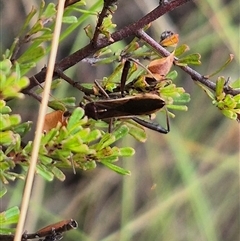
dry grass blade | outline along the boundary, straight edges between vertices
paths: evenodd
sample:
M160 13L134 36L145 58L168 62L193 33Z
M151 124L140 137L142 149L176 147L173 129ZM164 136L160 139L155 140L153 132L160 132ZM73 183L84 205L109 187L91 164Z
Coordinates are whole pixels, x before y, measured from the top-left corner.
M58 9L55 28L52 43L52 49L50 55L46 77L43 95L42 102L40 107L38 119L35 136L33 146L32 156L28 173L26 181L26 184L22 201L21 210L19 221L17 227L15 236L14 241L20 241L21 239L23 228L25 222L29 201L33 182L36 165L41 138L42 128L43 130L44 119L47 107L49 96L51 84L54 68L57 51L59 38L61 29L62 18L64 7L65 0L59 0Z

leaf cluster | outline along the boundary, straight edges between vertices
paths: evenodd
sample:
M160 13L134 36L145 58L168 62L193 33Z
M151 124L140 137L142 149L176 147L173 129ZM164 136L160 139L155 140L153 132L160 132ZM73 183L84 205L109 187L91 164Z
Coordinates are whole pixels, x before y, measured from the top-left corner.
M58 88L61 83L62 79L91 97L91 101L97 101L106 98L94 83L77 83L68 77L64 78L64 71L82 60L92 65L100 65L113 63L117 64L111 74L100 81L101 86L110 98L119 98L121 94L121 80L125 62L130 61L131 65L128 71L124 91L125 95L132 96L138 94L151 93L160 96L165 102L170 116L175 117L168 109L184 111L188 110L186 105L190 100L190 95L185 92L184 88L175 84L178 74L177 69L183 69L195 81L200 85L210 98L213 104L227 117L234 120L239 119L240 107L239 79L230 84L224 76L217 77L216 84L209 80L213 75L205 76L201 75L188 66L201 64L199 53L186 53L190 49L188 45L174 46L169 52L160 44L138 31L148 27L150 18L144 18L130 27L116 30L117 25L112 21L112 16L117 9L115 1L105 1L100 14L97 10L102 3L99 1L89 9L85 8L85 0L66 7L63 20L66 25L60 37L60 42L67 37L91 15L98 18L96 26L89 24L84 26L85 34L91 41L87 46L83 46L75 53L66 57L56 64L55 78L60 76L61 80L56 78L52 84L52 89ZM50 48L49 43L52 38L53 30L55 25L56 7L53 3L47 5L42 1L39 9L32 8L16 38L9 49L5 51L3 59L0 63L0 142L1 146L0 155L0 181L5 184L18 178L24 179L29 166L32 149L32 142L25 143L21 140L31 128L31 122L21 122L21 114L11 114L11 109L8 104L8 99L22 99L26 93L41 102L40 94L42 90L40 84L44 82L46 67L37 74L29 78L25 75L34 68L39 60L48 54ZM64 115L68 110L70 114L62 121L63 115L59 117L50 116L50 122L54 122L47 131L43 130L36 172L49 181L55 177L62 181L66 178L63 169L70 168L84 170L89 170L95 168L99 162L119 174L130 174L130 172L116 165L115 162L121 157L129 157L134 155L134 149L130 147L119 147L118 141L129 135L142 142L146 141L146 134L144 128L131 120L119 119L114 121L112 133L108 132L108 121L94 120L86 117L84 113L84 105L90 101L82 100L79 108L74 97L60 99L53 97L48 106L57 111L61 110ZM0 214L0 223L6 225L16 222L17 209L13 208ZM122 49L117 51L110 45L131 35L134 36L133 40ZM14 171L15 166L20 165L23 171L20 175ZM18 50L27 45L27 49L22 53ZM0 233L5 233L10 230L1 229ZM168 10L168 6L163 6L162 9ZM172 7L178 1L172 1ZM82 13L76 18L75 13ZM214 73L216 75L223 67ZM38 85L36 90L31 90ZM4 188L1 194L5 193ZM228 62L222 66L227 66ZM156 17L152 15L152 19Z

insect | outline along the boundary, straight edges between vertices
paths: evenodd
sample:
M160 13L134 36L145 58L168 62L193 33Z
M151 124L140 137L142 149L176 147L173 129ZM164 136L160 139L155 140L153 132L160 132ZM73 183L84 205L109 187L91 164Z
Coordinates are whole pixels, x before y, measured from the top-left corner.
M129 96L112 99L109 96L105 91L99 84L96 80L95 83L107 99L94 101L91 101L84 106L85 114L89 117L96 120L106 120L116 118L129 118L141 125L156 131L160 133L166 134L170 131L168 116L167 114L167 129L166 129L155 123L149 122L138 118L137 116L146 115L150 115L156 112L161 109L165 106L165 102L162 98L155 94L147 93L138 94L134 96ZM126 83L125 77L128 76L124 74L124 77L121 78L121 90L122 96L124 91L122 82Z
M178 45L179 39L179 35L175 33L174 33L171 31L167 30L163 32L160 37L160 44L164 47L173 46L171 47L176 47L177 43Z
M22 236L22 240L34 239L39 238L44 238L38 240L45 241L57 241L62 239L63 235L63 233L70 230L75 229L79 226L78 225L76 221L72 219L69 220L65 220L58 222L54 224L49 225L41 229L36 232L31 234L25 233Z

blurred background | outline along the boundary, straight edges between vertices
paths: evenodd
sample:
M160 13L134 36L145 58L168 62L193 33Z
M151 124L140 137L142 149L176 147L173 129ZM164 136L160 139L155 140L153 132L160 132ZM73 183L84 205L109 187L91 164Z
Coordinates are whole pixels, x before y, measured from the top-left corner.
M52 223L71 218L77 220L79 228L64 235L63 240L102 241L127 240L196 241L235 241L239 239L239 124L223 116L206 95L183 71L174 67L178 72L177 85L184 87L191 97L187 112L175 112L176 116L171 122L171 132L166 136L146 129L148 137L146 143L138 143L131 136L118 145L135 147L136 153L134 157L122 159L117 164L131 171L131 176L121 176L101 165L92 171L79 171L74 176L71 170L66 170L66 181L45 182L40 176L36 176L25 229L31 232ZM207 0L188 3L155 21L147 32L158 41L162 32L169 29L180 35L180 44L185 43L190 47L190 53L201 53L202 65L193 68L205 76L213 72L226 61L230 53L235 55L233 62L219 74L234 80L240 77L239 58L239 1ZM1 45L0 54L10 47L32 6L39 7L40 1L34 0L0 1L1 26L0 39ZM118 29L139 19L158 5L157 0L119 0L118 8L112 20L118 25ZM70 76L80 82L91 82L109 75L114 66L91 66L86 63L80 63L65 72ZM89 16L74 33L60 44L58 60L72 53L89 42L83 30L86 25L96 23L96 16ZM31 120L36 122L38 103L27 96L24 101L12 101L13 112L21 114L23 121ZM8 193L4 197L0 206L0 211L15 205L20 206L24 182L19 179L9 185ZM75 96L80 100L81 94L64 82L61 89L53 95L57 97ZM47 62L44 58L28 77L40 71ZM102 1L86 0L86 9L94 5L101 6ZM112 49L118 50L124 48L124 42L113 44ZM164 115L159 114L159 122L164 124ZM30 134L26 139L30 140L34 137ZM99 6L96 10L101 11Z

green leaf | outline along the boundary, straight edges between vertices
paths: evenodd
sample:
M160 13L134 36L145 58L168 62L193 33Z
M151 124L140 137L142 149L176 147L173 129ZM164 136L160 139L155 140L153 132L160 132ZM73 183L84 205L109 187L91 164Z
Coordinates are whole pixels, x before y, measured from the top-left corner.
M42 46L38 46L38 47L30 49L30 50L23 53L17 60L20 64L26 63L30 64L32 64L28 62L33 62L39 58L43 56L44 56L45 52L44 48Z
M36 10L32 5L32 8L30 12L25 19L25 21L20 31L19 37L21 34L22 36L23 31L28 27L31 20L36 13L37 12L37 8Z
M1 199L7 192L7 190L5 186L1 185L0 196Z
M0 100L0 113L3 114L8 114L12 112L12 111L9 106L4 105L7 103L3 100Z
M69 107L74 107L77 105L75 104L76 98L74 97L64 97L66 98L62 98L58 100L63 103L65 105Z
M51 33L48 34L46 33L44 34L43 35L32 38L31 40L34 41L44 42L51 41L53 37L53 34Z
M133 156L135 154L135 150L133 148L129 147L122 147L124 148L120 148L119 151L119 156L128 157Z
M238 79L237 79L230 84L231 87L234 88L240 89L240 78Z
M118 128L116 129L118 130L116 130L111 134L115 136L115 141L116 141L122 138L128 134L129 129L126 125L122 125Z
M12 64L10 60L8 59L6 59L0 62L0 71L2 71L2 74L6 75L9 74L10 70L11 70Z
M240 103L240 94L238 94L232 97L235 102Z
M46 8L44 12L42 13L41 18L50 18L56 15L57 11L56 10L56 5L52 3L49 3Z
M147 138L147 137L144 127L143 127L137 123L131 120L129 120L128 119L127 124L129 128L129 134L132 136L137 140L143 143L146 142Z
M113 24L112 21L112 15L110 15L106 16L103 20L103 23L102 24L99 28L99 31L104 35L110 40L111 39L111 35L110 30L114 29L116 26L116 24Z
M204 85L199 82L196 82L205 92L212 100L215 100L215 93L214 93L210 90Z
M91 40L92 39L94 34L94 29L93 31L92 25L88 24L90 25L87 25L84 29L86 36Z
M224 86L226 82L225 78L221 76L222 77L218 77L216 84L216 91L215 89L216 95L217 97L221 96L223 92Z
M53 108L55 110L59 110L66 111L66 107L73 107L77 106L75 104L75 99L76 101L75 97L67 97L65 98L51 101L47 102L49 103L49 107Z
M233 98L232 95L228 94L225 96L224 102L226 106L230 109L234 109L235 108L237 103L236 102Z
M108 146L109 146L114 143L116 139L115 140L115 136L114 136L109 133L105 133L99 142L96 147L96 150L101 150Z
M182 45L178 47L177 48L175 51L174 55L177 57L178 57L184 53L190 50L189 46L188 46L185 44Z
M168 109L172 109L180 111L187 111L188 109L188 107L183 105L170 105L172 104L168 105L167 106Z
M181 66L182 65L199 65L201 64L200 57L201 59L201 55L197 53L188 55L187 56L182 58L177 61L177 65Z
M39 154L38 157L38 158L41 162L43 164L46 166L49 165L51 165L53 161L52 158L43 154ZM44 149L43 148L42 146L40 152Z
M37 166L37 171L35 171L48 181L52 181L54 177L54 175L50 172L49 171L44 165L40 164L38 165Z
M74 16L65 16L67 17L63 17L62 22L65 23L71 24L76 23L77 23L77 18Z
M65 175L60 169L55 166L51 169L51 170L55 177L59 179L60 181L64 181L66 177L65 176Z
M100 130L96 129L92 131L85 137L82 137L83 141L87 143L93 142L94 141L100 138L101 138L102 135L101 134Z
M26 63L20 64L21 70L21 72L25 74L26 73L31 69L35 67L36 67L36 62L28 62L30 63Z
M15 134L11 131L2 131L4 132L0 132L0 144L4 145L8 145L12 143L15 138L14 135Z
M64 104L57 100L52 100L54 101L49 101L48 103L48 107L53 108L51 109L57 110L66 111L66 108Z
M81 135L76 135L72 136L66 140L62 141L63 148L65 148L74 152L79 153L88 153L89 149L87 145L85 144L83 144L83 142L80 136Z
M166 79L171 79L172 80L176 79L178 75L177 70L176 72L175 70L170 72L166 75Z
M129 43L131 44L129 44L124 48L122 52L125 54L123 55L128 54L134 52L139 48L138 40L139 39L135 38Z
M0 214L0 221L1 225L7 225L14 224L18 222L20 212L18 208L19 207L13 206L15 207L12 207L1 213Z
M0 79L1 83L0 88L1 95L3 99L6 98L12 98L16 97L20 98L25 96L21 93L19 93L21 89L22 89L28 85L29 83L29 79L26 77L25 76L20 78L20 73L15 72L12 72L9 76L5 76L0 74ZM15 66L17 66L16 70L19 72L18 70L19 70L18 65Z
M95 161L88 161L86 162L78 163L81 169L84 170L91 170L95 168L97 167L95 166L97 166Z
M31 121L27 121L29 122L22 123L14 127L13 130L14 132L19 134L21 137L25 136L25 134L26 134L30 131L32 123Z
M42 134L41 145L45 146L47 144L55 137L56 137L59 131L57 128L52 128L50 131L43 135Z
M44 26L43 22L41 19L37 21L33 26L28 33L29 37L30 36L42 30Z
M227 117L233 120L237 120L238 117L236 113L231 110L228 110L224 109L220 111Z
M77 107L72 114L69 119L67 126L67 130L71 131L73 129L76 127L76 123L78 123L80 119L81 120L83 118L84 114L84 110L82 108L78 107Z
M231 53L229 57L224 64L214 72L211 74L206 76L207 78L211 78L213 76L217 74L227 67L228 64L231 63L234 57L233 53L232 55Z
M131 172L125 169L115 165L107 161L103 160L100 162L110 169L122 175L131 175Z
M176 96L172 97L174 102L174 104L179 103L183 104L181 103L186 103L190 102L191 99L190 94L186 93L182 93L181 95L174 97Z
M52 81L51 85L51 89L53 90L59 87L62 83L62 79L56 79Z

